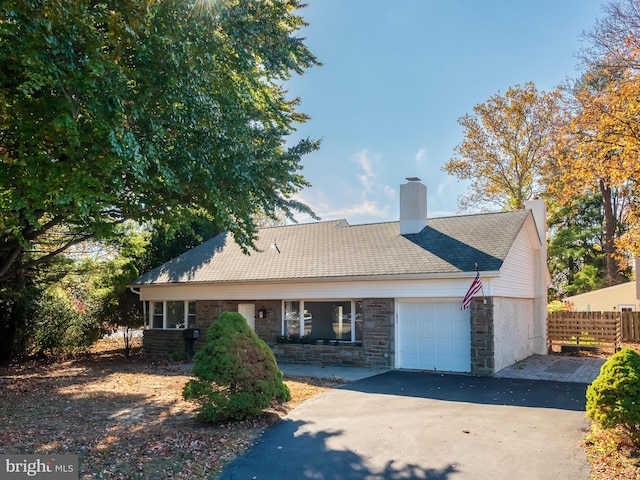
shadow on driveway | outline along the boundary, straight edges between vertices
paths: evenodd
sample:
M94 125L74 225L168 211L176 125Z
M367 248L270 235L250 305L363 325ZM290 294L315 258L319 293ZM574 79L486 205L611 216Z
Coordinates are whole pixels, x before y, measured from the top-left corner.
M223 480L248 479L394 480L398 479L473 480L489 478L493 480L533 480L553 478L568 480L588 480L589 464L580 443L588 424L584 414L586 385L582 384L403 371L391 371L325 392L305 402L289 413L286 419L267 430L247 453L231 462L218 477Z
M498 378L410 371L399 371L395 370L349 384L340 388L359 392L430 399L491 405L503 405L558 409L576 411L585 411L587 384L564 382Z
M415 479L446 480L457 471L455 465L446 465L442 469L432 468L425 468L415 464L394 465L394 460L387 460L383 468L374 468L366 463L369 458L347 448L341 449L328 447L332 440L343 435L344 431L336 430L306 431L306 422L286 419L265 433L249 453L231 463L217 479L221 480L252 479L256 480L295 479L351 480L372 479Z

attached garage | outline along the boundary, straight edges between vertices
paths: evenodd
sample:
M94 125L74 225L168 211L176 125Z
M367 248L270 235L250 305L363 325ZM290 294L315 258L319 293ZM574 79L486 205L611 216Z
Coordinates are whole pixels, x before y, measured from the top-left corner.
M399 301L397 311L397 368L415 369L436 371L459 372L471 372L470 325L470 315L468 310L461 310L459 301L447 302Z

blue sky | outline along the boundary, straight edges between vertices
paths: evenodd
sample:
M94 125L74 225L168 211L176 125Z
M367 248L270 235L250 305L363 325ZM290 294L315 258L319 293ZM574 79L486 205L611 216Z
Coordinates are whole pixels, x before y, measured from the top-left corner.
M302 15L310 25L298 33L324 66L311 68L302 76L292 78L286 85L289 95L301 97L301 111L311 116L311 120L299 127L292 140L302 137L322 139L320 150L304 157L302 174L313 184L296 197L309 205L323 220L345 218L351 225L398 220L398 187L408 177L419 176L428 188L428 217L458 214L457 197L466 191L468 185L441 171L464 134L456 120L496 93L504 93L508 87L532 81L538 89L548 91L579 75L577 52L584 44L581 34L593 26L597 18L602 16L601 0L310 0ZM300 222L310 221L308 217L298 216Z

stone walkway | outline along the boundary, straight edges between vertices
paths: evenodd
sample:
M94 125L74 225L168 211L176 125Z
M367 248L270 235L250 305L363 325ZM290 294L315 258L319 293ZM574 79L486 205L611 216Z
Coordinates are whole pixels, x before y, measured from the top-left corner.
M508 378L538 380L545 380L580 383L591 383L598 375L605 359L590 357L574 357L554 355L535 355L516 363L494 374L495 378ZM285 375L296 376L307 376L321 378L338 379L350 382L387 372L390 369L382 369L330 366L323 367L314 365L284 364L278 364Z
M526 359L518 362L494 374L494 377L501 378L512 378L536 380L548 380L565 382L590 383L599 375L600 369L606 359L591 357L572 357L556 355L534 355Z

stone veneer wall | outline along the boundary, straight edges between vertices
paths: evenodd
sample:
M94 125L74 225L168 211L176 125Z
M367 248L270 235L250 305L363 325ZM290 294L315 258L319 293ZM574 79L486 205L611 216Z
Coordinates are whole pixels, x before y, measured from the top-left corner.
M491 376L494 372L494 340L493 297L484 297L485 303L483 301L483 297L473 299L470 312L471 322L471 373L482 376Z
M363 304L363 338L362 345L344 343L336 345L280 344L276 340L281 331L281 301L255 301L256 313L262 308L266 311L265 318L256 318L255 323L256 334L271 346L278 361L285 363L301 363L366 367L391 367L395 366L394 299L364 299ZM476 375L491 376L494 372L494 310L492 297L486 297L486 303L480 298L474 299L471 306L471 373ZM144 332L143 345L144 355L150 358L167 358L173 354L180 354L186 350L181 331L151 329ZM219 316L224 310L237 311L238 302L226 301L198 301L196 311L196 324L192 327L201 329L201 338L194 343L195 352L204 345L207 329Z
M182 330L171 330L149 329L144 331L143 336L143 355L148 358L153 359L166 359L174 355L181 355L185 353L185 344ZM194 347L202 342L199 340L195 342Z
M278 361L286 363L308 363L322 365L366 366L385 367L394 366L394 299L365 299L363 303L363 340L361 345L345 343L333 345L285 344L276 343L281 333L282 314L280 301L254 301L257 317L260 310L265 310L265 318L255 318L255 330L258 336L270 345ZM181 331L149 329L144 332L143 345L144 355L150 358L167 358L172 355L180 354L186 350ZM197 301L195 325L189 327L201 329L201 338L194 343L194 351L198 351L204 344L207 330L223 311L237 311L238 302L228 301Z

